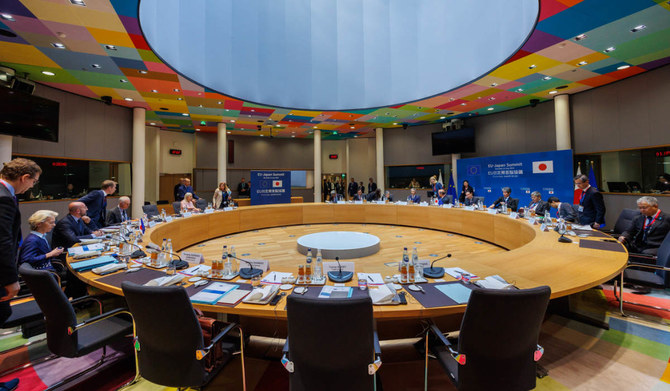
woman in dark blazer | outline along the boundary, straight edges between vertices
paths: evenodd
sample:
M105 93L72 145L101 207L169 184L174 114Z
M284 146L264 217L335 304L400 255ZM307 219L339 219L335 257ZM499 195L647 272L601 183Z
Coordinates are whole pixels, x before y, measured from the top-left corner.
M28 220L31 230L30 234L26 237L21 246L19 254L19 263L27 262L36 269L43 269L62 272L61 266L57 268L51 263L51 259L57 257L63 252L63 248L57 248L52 250L46 238L46 234L54 228L55 224L55 217L59 214L49 210L38 210Z
M464 179L461 192L459 198L459 202L464 204L465 200L465 196L466 192L470 192L474 197L474 189L470 186L468 181Z

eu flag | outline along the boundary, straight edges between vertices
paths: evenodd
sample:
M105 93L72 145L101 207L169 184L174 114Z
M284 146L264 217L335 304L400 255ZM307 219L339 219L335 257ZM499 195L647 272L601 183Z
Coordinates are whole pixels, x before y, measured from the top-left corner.
M451 195L454 203L458 201L458 196L453 178L453 171L450 175L449 183L448 184L447 195Z

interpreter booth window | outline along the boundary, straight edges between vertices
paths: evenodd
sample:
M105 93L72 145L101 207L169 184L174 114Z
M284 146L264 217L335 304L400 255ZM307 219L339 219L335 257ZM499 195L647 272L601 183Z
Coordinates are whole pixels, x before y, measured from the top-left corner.
M431 176L439 177L441 173L443 182L446 186L449 180L449 175L451 168L451 164L432 164L430 165L393 166L386 166L386 177L389 188L402 189L412 188L425 189L431 188L430 181Z
M592 169L596 177L598 188L602 191L616 193L661 194L670 194L670 147L657 147L653 148L619 151L614 151L583 155L575 155L575 170L579 167L582 173L588 175Z
M41 167L42 171L39 181L33 188L18 197L22 201L56 200L61 199L76 199L86 194L92 190L100 189L103 180L111 179L118 183L115 195L131 195L131 163L112 161L98 161L16 155L12 157L23 157L33 160Z

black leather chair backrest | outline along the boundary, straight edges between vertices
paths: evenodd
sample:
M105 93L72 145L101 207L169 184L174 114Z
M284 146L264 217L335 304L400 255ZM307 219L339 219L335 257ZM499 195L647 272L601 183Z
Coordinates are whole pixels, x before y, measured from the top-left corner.
M623 209L620 214L613 228L613 233L620 234L629 228L631 222L639 213L639 211L635 209Z
M475 288L470 297L460 330L458 352L466 355L466 365L459 366L459 390L490 390L499 389L503 384L505 389L515 390L520 389L528 390L534 388L536 368L534 356L542 323L550 296L550 288L545 286L524 290L490 290Z
M144 213L149 217L160 215L158 210L157 205L143 205L142 208Z
M451 194L447 195L446 195L448 203L447 201L447 203L452 204L453 204L453 195L449 195Z
M660 247L657 254L657 258L656 265L668 268L670 267L670 234L667 234ZM660 276L664 279L664 285L666 288L670 288L670 272L663 271L658 269L655 273Z
M206 374L204 362L196 360L196 350L204 348L202 331L188 296L183 287L174 286L164 287L150 287L124 282L122 289L136 326L136 333L140 347L138 354L139 367L141 376L152 382L169 387L188 387L203 384Z
M195 206L200 209L203 210L208 206L208 201L201 197L195 201Z
M374 361L374 342L372 301L369 297L342 299L327 299L309 298L292 294L287 297L287 309L289 348L289 359L294 362L295 372L289 375L291 391L328 389L357 390L372 390L374 378L367 371L367 366Z
M174 211L175 214L179 214L181 210L181 202L177 202L179 201L172 203Z
M36 270L28 263L24 263L19 267L19 272L28 286L45 317L46 323L47 344L50 351L57 355L65 357L77 357L78 335L76 331L71 335L67 334L68 327L74 327L77 323L75 312L72 306L60 287L54 274L45 270Z
M481 199L481 201L483 204L484 202L485 201L483 196L473 196L473 200L475 204L478 204Z

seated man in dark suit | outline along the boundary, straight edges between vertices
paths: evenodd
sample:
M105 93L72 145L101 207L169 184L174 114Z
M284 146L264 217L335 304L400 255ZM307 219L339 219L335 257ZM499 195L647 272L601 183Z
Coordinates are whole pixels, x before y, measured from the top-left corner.
M416 203L420 203L421 200L420 195L417 194L415 188L411 188L410 193L410 194L407 198L407 202Z
M584 175L580 175L574 178L574 182L576 186L582 189L582 193L579 204L579 215L578 219L580 225L590 225L594 228L599 228L605 224L605 218L606 208L602 194L595 188L590 185L588 176Z
M448 204L450 203L446 194L446 192L443 187L438 190L437 200L437 204L441 206L441 205Z
M561 203L558 197L552 196L547 201L550 207L557 209L557 217L562 218L567 222L576 222L576 215L572 205L568 203Z
M129 207L131 203L130 198L126 196L119 197L119 205L107 213L106 225L108 226L122 223L130 219L129 213Z
M339 194L337 194L336 190L331 190L330 193L330 197L329 202L333 203L337 203L339 201L343 201L343 197Z
M466 191L464 196L464 200L463 202L464 206L472 206L476 205L475 201L474 200L474 196L472 192L468 191Z
M365 198L365 196L360 188L359 188L353 198L354 201L363 201Z
M659 247L670 230L670 216L662 212L658 207L658 202L655 197L643 196L637 200L637 204L640 214L633 219L629 227L619 236L618 240L626 246L630 252L651 255L657 255Z
M381 199L383 201L393 202L393 197L389 190L386 190L384 193L384 194Z
M549 204L541 199L541 193L537 191L533 191L531 194L531 200L532 198L531 204L527 207L528 211L535 211L536 214L540 215L544 215L546 211L552 208Z
M368 193L366 197L367 201L369 202L374 201L379 201L381 198L381 189L375 189L375 190Z
M53 234L52 239L54 247L62 247L66 249L71 247L82 239L90 239L102 235L102 231L93 231L82 222L82 217L86 215L88 209L84 203L80 202L73 202L69 204L69 214L59 221L56 225Z
M116 190L117 183L112 180L106 180L102 182L101 190L94 190L78 200L86 205L91 221L89 224L90 228L96 230L104 227L106 219L106 208L107 204L106 197L114 193Z
M507 208L513 211L517 211L518 205L518 200L511 198L511 187L503 187L502 190L503 195L494 202L489 208L499 208L503 203L506 204Z

